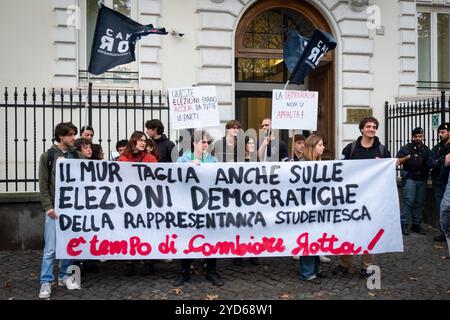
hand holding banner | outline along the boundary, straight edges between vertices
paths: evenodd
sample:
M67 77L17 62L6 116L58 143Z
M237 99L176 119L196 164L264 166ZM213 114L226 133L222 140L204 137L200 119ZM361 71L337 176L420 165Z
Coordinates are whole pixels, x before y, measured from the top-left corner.
M175 88L168 89L168 95L170 111L171 127L174 130L183 129L212 127L213 126L220 126L218 103L215 86L201 86L197 87Z
M310 130L314 131L317 130L318 104L318 92L314 91L275 90L273 90L272 103L272 128L277 129L295 129Z

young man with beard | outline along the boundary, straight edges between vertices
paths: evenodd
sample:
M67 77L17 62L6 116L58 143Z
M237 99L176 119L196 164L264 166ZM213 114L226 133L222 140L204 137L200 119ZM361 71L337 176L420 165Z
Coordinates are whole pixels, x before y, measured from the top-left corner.
M348 144L343 150L341 159L346 160L374 159L389 158L391 157L390 153L385 146L381 144L376 134L379 124L378 120L373 117L367 117L362 119L359 125L361 136L354 142ZM352 263L353 255L343 255L340 260L340 264L334 269L334 274L340 274L347 273ZM361 266L360 273L362 277L366 279L372 275L367 272L368 267L373 264L373 255L369 254L363 254L361 260Z

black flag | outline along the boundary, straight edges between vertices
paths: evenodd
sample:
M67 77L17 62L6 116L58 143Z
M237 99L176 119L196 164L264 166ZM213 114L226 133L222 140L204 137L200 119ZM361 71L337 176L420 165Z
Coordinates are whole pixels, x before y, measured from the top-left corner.
M291 29L288 33L286 41L284 45L283 52L283 56L284 62L286 66L290 73L292 73L309 40L308 38L302 36L296 31Z
M329 51L334 49L337 44L335 39L328 33L321 30L316 30L313 35L309 40L297 34L290 32L284 47L284 57L287 68L291 73L290 82L296 84L300 84L309 73L317 67L321 58ZM299 57L295 64L292 62L295 56ZM301 45L304 45L305 41L307 44L302 51ZM294 64L295 66L292 70L290 69Z
M154 28L153 25L143 25L131 19L126 16L107 7L102 4L99 10L96 25L88 71L93 74L97 75L107 71L116 66L129 63L135 61L135 45L137 40L144 36L151 34L156 34L167 35L165 28Z

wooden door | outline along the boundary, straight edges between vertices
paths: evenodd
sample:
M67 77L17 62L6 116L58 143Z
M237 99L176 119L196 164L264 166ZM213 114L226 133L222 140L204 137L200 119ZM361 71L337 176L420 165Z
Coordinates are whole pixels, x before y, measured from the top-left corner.
M326 63L320 66L309 75L309 83L308 90L313 91L319 91L319 100L318 104L319 106L318 115L317 134L324 138L325 150L322 158L325 160L335 159L335 143L336 139L335 124L334 87L334 80L333 63Z

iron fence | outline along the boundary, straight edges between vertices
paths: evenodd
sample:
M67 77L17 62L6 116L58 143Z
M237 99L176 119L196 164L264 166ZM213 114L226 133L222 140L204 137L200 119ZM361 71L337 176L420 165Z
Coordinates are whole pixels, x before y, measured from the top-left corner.
M82 90L44 89L40 90L24 88L20 91L17 87L12 90L5 88L2 103L0 98L0 145L0 192L38 191L38 164L41 153L45 152L54 142L53 131L56 124L70 121L80 128L88 123L88 115L91 120L95 133L93 142L102 145L106 155L104 159L111 159L111 151L115 151L115 143L122 139L127 139L134 130L145 130L145 122L150 119L160 119L166 127L165 133L170 137L169 116L167 98L162 92L127 90L119 90L97 89L93 90L91 108L86 108L86 91Z
M38 163L40 155L54 143L53 130L57 123L71 121L80 129L90 118L95 131L94 143L99 143L104 148L107 159L111 159L111 151L115 150L115 143L119 140L128 138L134 130L145 130L145 122L150 119L160 119L166 127L165 133L170 137L170 127L167 97L161 92L129 90L95 89L92 95L92 101L90 109L85 108L87 95L85 90L61 89L40 90L23 88L22 93L17 87L12 90L5 88L3 96L3 104L0 100L0 150L4 151L0 155L0 192L38 191ZM443 90L440 96L393 104L385 103L385 129L386 145L394 157L402 145L410 143L412 130L420 125L425 131L425 144L431 148L439 142L437 127L442 122L449 121L450 101Z
M419 127L424 128L424 142L430 149L439 142L439 138L437 129L440 124L449 120L450 101L446 97L445 91L441 91L441 95L437 97L424 98L413 101L402 102L390 105L385 101L385 138L386 144L392 155L394 157L402 146L410 142L412 137L411 133L414 128Z

